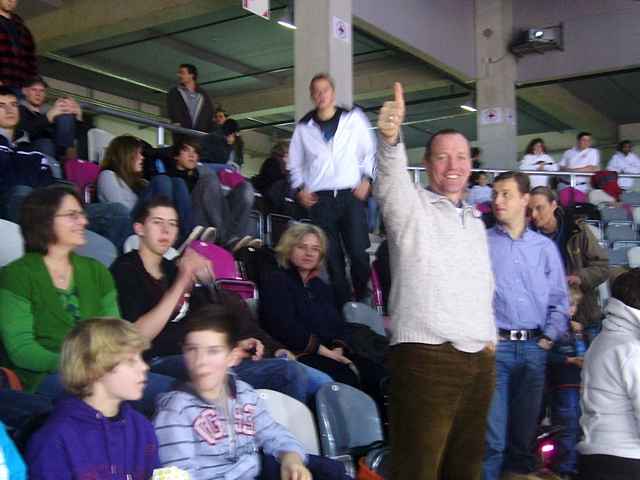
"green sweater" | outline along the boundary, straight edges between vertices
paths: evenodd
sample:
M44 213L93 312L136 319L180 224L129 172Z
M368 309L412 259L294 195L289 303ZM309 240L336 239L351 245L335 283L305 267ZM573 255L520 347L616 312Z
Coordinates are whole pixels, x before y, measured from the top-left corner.
M46 375L58 371L59 354L62 343L67 334L74 326L74 320L63 308L61 300L43 260L43 255L36 253L28 253L0 270L0 334L8 357L7 366L14 370L20 378L26 391L34 391ZM82 319L100 316L120 317L116 292L113 280L108 270L101 264L93 259L72 254L71 259L76 290L79 301L80 315Z

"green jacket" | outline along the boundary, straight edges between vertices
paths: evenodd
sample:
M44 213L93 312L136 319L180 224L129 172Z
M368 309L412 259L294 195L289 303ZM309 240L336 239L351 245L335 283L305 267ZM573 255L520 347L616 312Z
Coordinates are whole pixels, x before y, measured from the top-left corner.
M67 334L74 326L74 320L63 308L62 302L43 261L43 255L36 253L28 253L0 270L0 334L8 358L4 363L15 371L23 383L25 390L34 391L46 374L58 371L59 354L62 343ZM71 258L81 317L84 319L97 316L119 317L116 292L113 280L108 270L101 264L93 259L72 254Z
M577 275L581 280L580 288L583 294L583 298L576 314L576 320L586 326L600 321L603 315L602 310L598 304L598 292L597 287L602 283L607 280L609 275L608 252L600 246L596 238L589 229L585 222L577 221L566 243L566 274L571 275Z

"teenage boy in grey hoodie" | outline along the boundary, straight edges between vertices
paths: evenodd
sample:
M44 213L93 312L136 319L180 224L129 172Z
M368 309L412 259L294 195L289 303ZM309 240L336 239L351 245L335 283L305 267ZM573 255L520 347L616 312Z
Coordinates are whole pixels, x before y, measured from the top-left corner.
M225 305L211 305L200 310L191 318L186 330L183 352L191 382L179 390L168 393L160 397L154 424L158 438L160 462L165 466L175 466L189 472L192 480L219 478L243 480L254 479L260 474L260 450L280 460L281 480L311 480L311 475L305 464L307 457L301 444L282 426L273 420L256 391L250 386L226 372L236 362L234 347L237 341L233 326L233 312Z

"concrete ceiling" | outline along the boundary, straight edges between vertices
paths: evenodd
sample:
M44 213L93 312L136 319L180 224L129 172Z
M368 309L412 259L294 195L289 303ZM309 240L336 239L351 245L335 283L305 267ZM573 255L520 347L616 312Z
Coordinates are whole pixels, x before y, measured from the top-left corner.
M199 81L215 102L222 104L246 128L257 128L268 134L285 135L290 131L293 117L293 78L294 32L250 14L240 8L240 0L117 0L98 2L91 0L20 0L19 11L24 14L38 41L41 71L45 75L116 95L164 107L166 90L175 84L177 64L192 63L199 67ZM356 29L353 36L355 103L366 109L373 121L377 109L387 97L394 80L402 81L409 95L407 139L410 146L422 146L429 133L445 127L460 129L474 140L476 136L476 116L460 109L460 105L470 99L473 87L454 79L435 68L362 30ZM517 115L519 135L589 128L602 138L614 139L616 124L640 122L640 72L626 72L548 85L524 86L518 89ZM271 0L273 17L278 18L285 10L284 0Z

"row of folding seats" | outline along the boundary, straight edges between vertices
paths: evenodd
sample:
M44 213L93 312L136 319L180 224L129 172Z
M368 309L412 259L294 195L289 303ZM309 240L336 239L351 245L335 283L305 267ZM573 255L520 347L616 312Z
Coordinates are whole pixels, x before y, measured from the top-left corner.
M363 392L350 386L339 383L330 383L320 388L316 395L316 416L302 403L290 397L271 390L257 390L260 396L266 404L269 411L276 421L289 429L302 443L308 453L322 455L343 462L349 475L355 477L356 465L353 453L372 446L379 446L371 452L377 456L366 463L384 478L389 478L389 448L384 446L384 436L381 417L373 399Z

